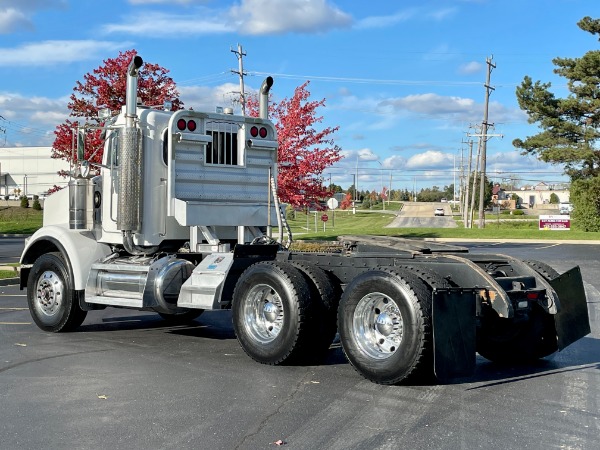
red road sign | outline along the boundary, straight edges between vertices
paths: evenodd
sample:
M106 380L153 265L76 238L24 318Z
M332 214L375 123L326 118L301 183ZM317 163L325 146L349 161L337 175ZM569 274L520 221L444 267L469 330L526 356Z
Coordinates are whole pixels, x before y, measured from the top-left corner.
M321 217L321 219L323 222L327 222L328 220L328 216L327 214L323 214Z

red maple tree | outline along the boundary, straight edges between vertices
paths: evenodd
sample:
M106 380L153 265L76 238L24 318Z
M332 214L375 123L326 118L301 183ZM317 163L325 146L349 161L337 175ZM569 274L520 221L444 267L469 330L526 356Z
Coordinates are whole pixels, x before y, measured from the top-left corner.
M345 197L342 201L340 205L341 210L345 210L351 207L353 203L352 194L349 192L347 192Z
M98 118L98 111L102 109L109 109L112 115L119 113L126 100L127 69L133 57L138 53L134 49L119 53L118 57L105 60L101 66L84 75L84 82L77 81L70 98L68 105L70 112L70 117L79 119L68 119L54 130L55 138L52 148L52 158L64 159L73 163L77 162L77 156L74 150L75 144L75 134L78 125L89 124L103 125L102 119ZM174 81L168 75L168 70L156 64L145 62L140 70L138 78L138 96L145 105L152 107L161 107L166 100L172 101L172 110L182 109L183 103L178 99L179 94ZM103 140L100 135L102 130L99 129L86 133L84 159L94 163L101 163L103 152ZM63 171L62 176L69 175Z
M314 128L315 124L322 122L323 117L316 115L316 109L325 105L325 99L314 101L309 101L310 94L308 90L309 80L295 89L294 94L291 98L285 98L281 102L270 105L269 112L277 130L279 147L278 156L278 191L281 201L296 207L303 206L319 206L319 200L330 196L329 192L323 181L323 173L325 169L341 159L341 148L336 145L332 136L340 127L327 127L319 131ZM249 96L247 103L247 110L250 116L258 117L258 101L256 96Z

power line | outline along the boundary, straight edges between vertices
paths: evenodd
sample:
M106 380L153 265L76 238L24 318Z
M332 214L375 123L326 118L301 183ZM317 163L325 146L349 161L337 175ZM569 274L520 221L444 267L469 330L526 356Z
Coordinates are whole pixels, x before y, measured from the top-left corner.
M420 85L443 86L480 86L481 82L438 81L430 80L405 80L383 79L364 78L342 77L307 75L301 75L278 73L269 73L257 71L248 72L248 76L264 76L269 75L281 78L294 79L306 79L333 82L339 82L365 84L399 85Z

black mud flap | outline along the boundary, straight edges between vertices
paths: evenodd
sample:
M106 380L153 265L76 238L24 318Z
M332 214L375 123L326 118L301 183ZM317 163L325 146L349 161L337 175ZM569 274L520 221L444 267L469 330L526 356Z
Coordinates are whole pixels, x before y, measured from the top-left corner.
M473 374L475 369L476 355L476 305L475 294L474 290L452 289L440 289L433 292L432 312L434 347L434 370L436 375L440 380L468 376Z
M586 297L580 270L581 269L577 266L549 282L556 292L560 301L560 311L554 316L558 340L558 347L560 351L591 332Z

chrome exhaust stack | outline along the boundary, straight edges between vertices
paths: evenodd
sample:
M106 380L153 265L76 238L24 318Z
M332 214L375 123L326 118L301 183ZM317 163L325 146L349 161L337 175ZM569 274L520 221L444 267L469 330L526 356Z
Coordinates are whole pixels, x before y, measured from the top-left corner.
M158 247L144 248L136 246L133 242L133 233L141 231L142 205L143 160L142 155L142 132L136 125L137 113L137 97L139 69L143 64L142 58L136 55L132 59L127 70L126 102L125 111L126 126L120 136L119 192L118 197L117 220L117 228L123 232L123 243L126 250L131 254L135 255L150 254L156 251Z
M259 98L259 117L263 119L268 119L268 107L269 103L268 98L268 94L273 84L273 78L269 76L263 82L260 88L259 93L260 91Z

